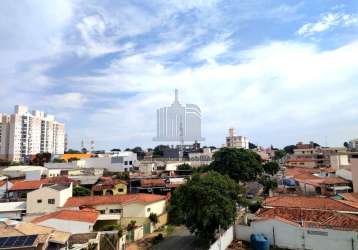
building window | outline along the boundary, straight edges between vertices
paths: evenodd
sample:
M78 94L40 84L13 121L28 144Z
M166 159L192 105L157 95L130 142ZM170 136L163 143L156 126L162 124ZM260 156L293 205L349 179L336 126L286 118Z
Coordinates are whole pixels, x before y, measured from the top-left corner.
M150 212L151 210L151 208L147 208L147 212Z
M128 161L126 161L125 160L124 165L128 165Z
M48 204L55 204L55 199L48 199Z
M121 213L121 209L110 209L110 214L120 214Z
M38 199L37 202L38 203L42 203L42 199Z
M100 210L100 212L99 210L100 214L105 214L105 210Z
M129 161L129 165L132 165L132 161Z
M119 192L124 192L124 189L123 188L119 188L118 191Z

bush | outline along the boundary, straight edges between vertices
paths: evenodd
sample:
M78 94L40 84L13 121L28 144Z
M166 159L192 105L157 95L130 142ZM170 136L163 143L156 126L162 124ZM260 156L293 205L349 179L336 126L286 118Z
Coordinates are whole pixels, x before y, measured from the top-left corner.
M153 238L152 242L153 244L157 244L162 241L163 241L164 237L163 238L163 234L159 233L161 234L159 234Z

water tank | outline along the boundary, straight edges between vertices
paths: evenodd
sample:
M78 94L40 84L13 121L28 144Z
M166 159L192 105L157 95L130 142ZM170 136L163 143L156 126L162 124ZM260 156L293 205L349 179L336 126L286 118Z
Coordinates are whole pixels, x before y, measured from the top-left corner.
M270 245L269 242L268 238L265 235L261 234L252 234L250 238L251 244L251 248L254 250L269 250Z
M284 179L283 180L283 184L287 186L296 186L295 180L293 179L286 178Z

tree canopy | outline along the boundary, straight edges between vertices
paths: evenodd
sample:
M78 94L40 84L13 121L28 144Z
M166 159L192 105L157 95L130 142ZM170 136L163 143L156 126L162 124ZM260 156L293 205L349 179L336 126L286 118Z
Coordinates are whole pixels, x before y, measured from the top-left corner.
M265 163L263 166L265 172L272 175L276 174L279 170L280 168L279 164L275 161L272 161Z
M182 170L192 170L192 166L191 165L187 163L182 163L184 164L178 165L177 169L181 171Z
M153 157L163 157L164 153L164 151L170 148L168 145L159 145L155 147L153 151Z
M294 149L296 149L296 145L289 145L284 147L284 151L288 153L289 154L293 154L294 153Z
M223 148L213 154L214 161L210 165L210 169L218 172L225 175L226 174L236 181L248 181L255 180L257 176L263 172L263 169L260 156L254 152L250 150L231 148Z
M73 188L73 196L87 196L91 195L91 191L88 189L84 187L80 186L76 186L74 187Z
M171 200L169 210L169 214L171 221L175 224L183 224L202 241L207 244L213 241L219 229L227 229L234 223L237 210L237 203L241 202L242 189L238 183L226 176L220 174L216 172L211 171L204 174L196 174L184 185L182 185L174 191Z
M277 160L281 159L282 158L287 154L285 150L276 150L274 154L274 159Z
M142 160L144 158L145 154L144 150L140 147L138 146L136 147L135 147L131 150L132 152L137 154L137 158L138 160Z

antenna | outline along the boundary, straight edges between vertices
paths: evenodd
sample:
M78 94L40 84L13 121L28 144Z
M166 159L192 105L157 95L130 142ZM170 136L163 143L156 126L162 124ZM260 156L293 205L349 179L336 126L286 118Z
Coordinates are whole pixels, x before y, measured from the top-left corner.
M94 150L94 143L95 143L93 139L90 141L90 146L91 144L90 149L92 153Z
M182 116L180 116L180 120L179 135L179 144L180 142L179 149L179 160L182 161L183 157L184 140L183 124L182 123Z
M84 139L82 137L81 144L81 149L84 148Z

